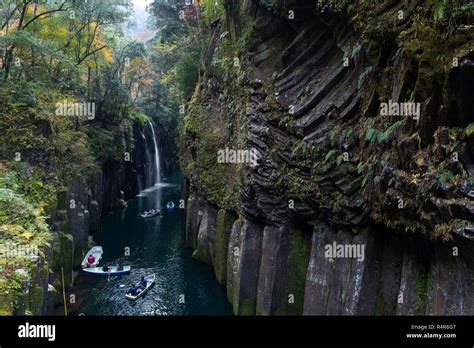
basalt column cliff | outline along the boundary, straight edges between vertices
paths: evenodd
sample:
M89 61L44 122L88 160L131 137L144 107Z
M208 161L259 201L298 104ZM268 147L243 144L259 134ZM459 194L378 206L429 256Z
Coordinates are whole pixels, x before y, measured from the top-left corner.
M462 1L446 6L444 1L356 1L327 1L323 7L312 1L261 1L224 1L227 15L213 25L211 39L202 61L200 81L187 112L181 137L181 163L186 179L184 183L187 201L187 242L194 250L194 258L212 265L218 281L225 287L235 313L241 315L303 314L308 315L474 315L474 65L473 16L461 11ZM217 151L226 149L244 150L255 149L258 154L258 165L219 162ZM359 246L358 258L327 251L334 246Z

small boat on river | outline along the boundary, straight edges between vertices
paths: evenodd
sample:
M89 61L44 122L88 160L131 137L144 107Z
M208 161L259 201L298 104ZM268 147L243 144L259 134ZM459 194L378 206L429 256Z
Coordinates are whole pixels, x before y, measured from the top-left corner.
M153 274L145 277L144 277L147 283L146 287L144 288L140 288L140 285L141 281L139 281L135 284L134 288L139 290L138 291L135 295L130 294L132 293L126 293L125 297L130 300L135 300L142 296L151 288L154 283L156 278L155 274Z
M159 209L153 209L149 211L146 211L140 214L140 217L144 218L148 218L156 216L161 214L161 210Z
M166 207L167 207L168 210L172 210L176 207L175 206L174 202L170 201L171 202L168 202Z
M102 257L103 252L103 248L100 246L96 246L92 248L86 253L86 254L81 264L82 268L97 267ZM91 255L95 258L93 263L89 263L88 259Z
M84 272L100 276L119 276L129 274L131 269L131 266L106 266L102 267L98 267L88 268L83 269Z

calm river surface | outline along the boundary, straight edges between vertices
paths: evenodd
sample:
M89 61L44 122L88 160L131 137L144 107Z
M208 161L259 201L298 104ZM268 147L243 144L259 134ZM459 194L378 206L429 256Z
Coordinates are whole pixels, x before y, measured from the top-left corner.
M167 201L173 201L178 207L180 196L179 177L178 175L168 181L143 191L135 198L128 202L128 208L110 214L104 217L98 231L94 235L95 242L103 247L104 253L100 265L123 263L132 267L131 274L125 276L108 278L85 274L80 270L73 291L77 292L77 308L69 314L100 315L231 315L232 311L226 299L225 291L217 282L210 266L194 261L191 257L191 250L186 248L185 233L185 212L179 208L169 212L165 209L162 216L145 219L139 217L139 213L157 207L165 208ZM139 280L141 276L155 273L157 278L155 285L148 293L134 302L127 300L125 294L131 284ZM127 247L130 248L130 257L124 256Z

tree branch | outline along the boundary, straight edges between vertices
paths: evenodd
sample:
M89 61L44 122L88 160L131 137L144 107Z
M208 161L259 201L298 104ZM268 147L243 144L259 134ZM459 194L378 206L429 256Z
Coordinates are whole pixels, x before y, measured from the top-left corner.
M23 27L24 28L19 28L20 30L24 29L36 20L41 17L45 15L46 15L62 11L66 11L70 9L63 9L63 8L67 2L68 1L66 1L62 3L60 7L54 10L47 11L37 15L27 22Z
M105 45L101 47L90 52L85 55L78 61L77 65L80 65L86 58L95 53L107 47L107 45Z
M18 9L19 9L19 6L17 6L7 17L5 22L2 25L0 29L1 30L3 30L7 24L8 24L10 20Z

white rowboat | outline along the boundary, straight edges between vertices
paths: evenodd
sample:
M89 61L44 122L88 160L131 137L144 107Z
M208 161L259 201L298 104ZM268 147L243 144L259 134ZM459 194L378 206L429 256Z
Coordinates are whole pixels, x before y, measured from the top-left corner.
M96 246L92 248L86 253L86 254L81 264L82 268L96 267L99 263L102 257L103 251L102 247L100 246ZM91 254L95 259L93 264L89 264L88 259Z
M128 293L124 296L128 299L131 300L135 300L137 299L146 293L151 287L154 283L156 278L155 274L153 274L145 277L145 279L147 282L147 286L143 289L137 294L136 295L132 295ZM135 284L135 287L138 287L140 283L140 281Z

